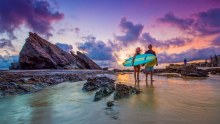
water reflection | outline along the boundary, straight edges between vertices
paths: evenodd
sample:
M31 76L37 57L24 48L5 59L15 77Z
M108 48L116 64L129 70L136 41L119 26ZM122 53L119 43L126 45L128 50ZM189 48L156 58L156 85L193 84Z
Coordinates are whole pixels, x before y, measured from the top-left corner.
M36 123L37 124L47 123L49 124L53 122L52 120L53 114L52 116L53 112L53 106L51 105L50 98L52 94L51 94L49 90L46 95L45 93L43 96L40 94L32 95L34 96L29 99L30 103L29 104L30 107L31 105L32 111L30 114L31 118L30 121L32 124Z
M133 74L124 74L122 75L118 74L116 82L121 82L138 88L142 90L141 94L132 96L127 99L123 99L115 101L115 105L112 110L106 110L106 102L114 99L112 95L97 102L93 102L93 99L95 92L84 93L81 89L84 82L70 83L64 83L51 87L49 87L39 92L31 94L21 95L10 97L6 99L0 99L0 123L49 123L58 124L62 123L91 124L99 124L103 123L108 124L114 123L127 124L141 124L145 123L162 124L198 124L219 124L220 120L219 116L220 114L220 78L215 76L210 76L209 78L201 80L185 80L178 78L154 77L155 81L153 83L149 82L146 85L145 79L145 75L140 75L140 82L134 83Z

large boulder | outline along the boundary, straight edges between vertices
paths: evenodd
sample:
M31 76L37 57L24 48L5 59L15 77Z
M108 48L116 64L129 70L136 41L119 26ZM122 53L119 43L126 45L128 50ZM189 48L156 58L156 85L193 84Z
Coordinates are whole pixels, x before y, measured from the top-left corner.
M69 53L64 51L57 46L53 44L42 38L35 33L32 33L30 32L28 37L21 51L20 52L19 64L21 69L96 69L97 64L95 67L87 67L87 61L83 63L80 59L79 61L79 57L74 56ZM92 59L90 62L91 63Z

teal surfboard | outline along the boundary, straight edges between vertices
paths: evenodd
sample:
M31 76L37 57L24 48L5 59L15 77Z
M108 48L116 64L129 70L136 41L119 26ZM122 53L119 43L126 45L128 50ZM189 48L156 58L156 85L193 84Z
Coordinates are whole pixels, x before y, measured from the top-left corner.
M142 54L135 56L135 58L133 57L132 57L126 60L125 61L123 64L125 66L133 66L145 64L147 66L154 66L156 63L156 56L152 54ZM133 58L134 58L134 62L132 62Z

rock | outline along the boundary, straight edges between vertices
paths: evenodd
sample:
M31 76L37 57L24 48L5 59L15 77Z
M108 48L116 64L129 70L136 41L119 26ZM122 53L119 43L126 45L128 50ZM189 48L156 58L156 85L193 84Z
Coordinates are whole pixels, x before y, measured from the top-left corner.
M162 73L158 75L164 75L164 74L168 76L180 76L175 73L177 73L181 75L182 76L198 77L208 77L208 75L207 71L199 69L197 69L195 65L186 65L188 66L182 65L176 65L172 64L168 66L164 69L156 69L155 68L154 73ZM171 75L174 74L176 75Z
M26 92L35 92L39 90L35 85L31 84L20 84L19 83L18 88L25 91Z
M15 89L18 89L16 84L11 82L8 83L2 82L0 84L0 89L2 92L2 94L15 94L17 90Z
M94 69L101 70L102 68L94 62L88 57L84 54L78 51L77 50L77 55L75 55L72 51L71 54L72 55L77 58L77 60L81 63L83 63L81 64L85 67L83 68L90 69Z
M160 76L173 77L180 77L182 76L178 73L160 73L156 75Z
M114 106L114 101L109 101L106 103L107 107L111 107Z
M183 69L180 74L183 76L197 77L208 77L208 72L204 71L206 70L196 69L191 69L193 70L187 69Z
M114 96L114 100L122 99L123 98L128 97L133 94L139 94L141 91L138 89L134 87L125 85L126 84L116 84L116 88Z
M110 86L114 85L115 80L113 80L107 77L91 77L89 78L88 78L86 83L84 83L82 90L87 92L89 91L93 91L99 89L97 88L106 87L112 87Z
M71 82L80 81L88 79L88 77L95 76L99 74L108 73L108 72L100 70L99 71L95 70L91 72L86 71L68 70L18 70L14 71L8 70L10 71L0 71L0 96L4 97L8 95L22 94L34 92L38 91L48 86L55 85L66 81ZM105 86L105 83L101 82L102 79L102 81L111 82L113 81L113 83L106 83L109 84L114 84L114 81L110 79L104 78L100 78L98 79L94 79L100 82L100 86Z
M206 70L208 71L208 72L212 74L217 75L218 74L219 76L220 72L220 68L211 68Z
M113 93L115 89L115 85L112 83L109 84L102 87L101 88L100 90L95 93L94 100L95 101L101 100L102 98L108 96Z
M108 67L104 67L106 68L101 68L104 70L108 70Z
M13 62L12 62L9 68L11 70L16 70L20 69L20 67L19 63Z
M19 54L20 56L19 60L19 64L21 69L101 69L100 67L87 57L83 54L79 52L77 56L74 56L69 53L64 51L57 46L53 44L42 38L35 33L30 32L28 37L22 49Z

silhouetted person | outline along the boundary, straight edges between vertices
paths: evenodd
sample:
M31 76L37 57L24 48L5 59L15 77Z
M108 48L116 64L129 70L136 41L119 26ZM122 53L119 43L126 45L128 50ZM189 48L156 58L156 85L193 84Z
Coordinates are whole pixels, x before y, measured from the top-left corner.
M188 59L184 58L184 63L185 67L187 64L187 60Z
M153 81L153 70L154 70L153 66L146 65L145 67L146 77L146 82L147 84L148 74L150 74L151 80L151 84ZM152 50L152 46L150 43L148 46L149 51L148 49L145 53L146 54L152 54L156 56L156 52ZM156 66L158 66L158 62L156 57Z
M140 69L140 65L136 65L138 66L134 66L134 72L135 84L138 80L139 83L139 77ZM138 55L140 55L141 51L140 47L137 47L132 61L133 61L134 64L135 57Z

